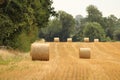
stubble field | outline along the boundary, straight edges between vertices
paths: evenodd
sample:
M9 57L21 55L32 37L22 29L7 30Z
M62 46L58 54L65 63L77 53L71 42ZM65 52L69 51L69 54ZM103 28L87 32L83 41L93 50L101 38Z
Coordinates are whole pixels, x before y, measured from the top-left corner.
M19 61L15 62L13 61L6 65L0 65L0 80L120 80L120 42L99 42L93 43L75 42L60 42L56 43L52 42L48 44L50 44L50 60L48 61L32 61L30 56L29 53L23 54L19 57L21 57L23 58ZM85 48L83 47L90 48L91 48L91 59L85 59L79 58L79 48Z

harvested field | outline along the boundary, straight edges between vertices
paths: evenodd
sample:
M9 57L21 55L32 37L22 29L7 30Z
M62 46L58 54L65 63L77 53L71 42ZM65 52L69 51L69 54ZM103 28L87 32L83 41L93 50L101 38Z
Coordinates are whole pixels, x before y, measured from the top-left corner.
M48 61L32 61L30 54L22 54L23 58L21 61L16 62L12 62L7 65L1 65L0 63L0 80L120 80L120 42L106 42L90 43L70 42L72 43L62 42L56 43L52 42L51 44L50 42L50 60ZM83 59L79 58L79 48L91 48L91 58L89 59Z

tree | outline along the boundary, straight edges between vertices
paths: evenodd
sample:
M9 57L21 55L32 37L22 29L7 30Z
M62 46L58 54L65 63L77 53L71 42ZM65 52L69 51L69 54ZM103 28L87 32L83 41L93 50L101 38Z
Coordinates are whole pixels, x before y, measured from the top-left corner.
M54 36L55 37L59 37L61 41L67 41L65 40L69 37L72 37L74 30L74 20L73 16L72 16L69 14L63 11L59 11L58 14L59 15L55 18L49 21L48 26L49 27L43 28L41 29L39 37L40 36L42 38L44 38L48 41L53 41Z
M13 26L12 28L13 24L11 20L10 19L10 18L5 15L0 14L0 46L2 44L6 44L4 42L6 38L10 36L10 34L14 32L15 30Z
M120 28L118 29L117 29L113 32L113 36L114 40L119 41L120 41Z
M4 2L0 2L0 32L1 30L0 35L0 45L10 46L14 48L20 48L18 47L22 46L20 40L23 41L24 43L26 39L21 37L21 35L25 37L25 36L27 37L31 37L27 39L30 39L29 44L35 40L38 36L37 37L38 31L39 30L41 29L39 28L46 27L48 21L50 16L53 15L55 15L55 12L53 7L51 7L52 3L52 1L50 0L45 1L43 0L33 0L35 1L31 0L0 0ZM18 38L17 40L18 36L20 36L19 39L18 41ZM24 47L23 49L25 49Z
M92 5L89 5L87 8L87 14L88 12L87 21L90 22L99 22L97 23L102 24L102 13L98 10L96 6Z
M61 39L61 41L67 41L65 40L69 37L72 37L75 29L75 21L72 15L69 14L63 11L59 11L58 14L59 15L58 18L60 21L62 25L62 29L60 33L60 36L59 36Z
M42 28L41 28L39 36L41 38L43 38L47 41L53 41L54 37L57 37L61 35L59 34L62 28L62 24L61 24L60 20L57 19L59 18L55 18L51 20L48 22L48 27Z
M2 7L6 7L6 5L7 5L9 0L0 0L0 9Z
M79 30L82 24L82 22L81 22L83 18L83 16L81 15L77 15L75 18L75 32L76 34Z
M106 35L110 37L112 40L113 38L113 33L117 23L117 17L113 16L115 15L110 15L109 17L108 15L107 21L106 25L107 24L106 30L105 28L106 34Z
M96 38L97 38L101 41L104 41L105 37L105 33L103 29L99 23L95 22L89 22L85 24L85 29L84 27L83 33L84 37L89 37L90 39L90 41L92 41Z

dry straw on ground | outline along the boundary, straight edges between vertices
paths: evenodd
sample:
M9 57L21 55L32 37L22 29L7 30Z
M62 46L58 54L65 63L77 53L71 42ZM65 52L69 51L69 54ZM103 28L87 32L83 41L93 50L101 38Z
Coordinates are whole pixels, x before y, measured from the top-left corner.
M59 37L55 37L54 40L54 42L59 42L59 40L60 42Z
M94 39L94 42L99 42L99 39Z
M0 49L0 57L5 60L6 59L16 56L15 55L12 51L12 54L11 51L10 51L6 49L7 50L3 49Z
M30 54L32 58L32 60L49 60L49 44L45 43L41 43L35 42L37 43L33 43L31 46L31 50Z
M72 42L72 38L67 38L67 42Z
M80 48L80 50L79 54L80 58L90 58L90 48Z
M84 38L84 42L89 42L89 38Z

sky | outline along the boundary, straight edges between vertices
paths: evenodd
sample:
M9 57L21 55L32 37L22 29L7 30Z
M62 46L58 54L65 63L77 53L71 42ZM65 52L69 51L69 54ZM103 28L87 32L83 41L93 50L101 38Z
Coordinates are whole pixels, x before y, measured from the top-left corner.
M91 4L96 6L97 7L99 11L101 11L104 17L108 17L109 15L113 14L118 18L120 18L120 0L53 0L53 4L52 5L55 9L56 11L61 10L62 10L74 16L73 17L77 16L75 15L81 15L85 17L87 15L86 8L87 6L91 5Z

